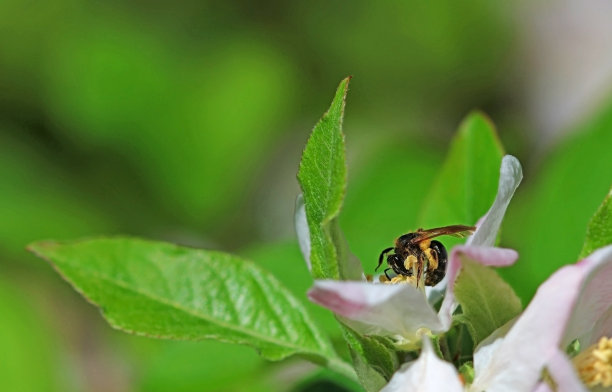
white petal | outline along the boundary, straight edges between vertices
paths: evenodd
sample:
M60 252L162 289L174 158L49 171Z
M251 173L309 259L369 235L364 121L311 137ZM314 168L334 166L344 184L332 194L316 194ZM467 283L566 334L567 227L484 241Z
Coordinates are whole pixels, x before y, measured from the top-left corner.
M478 345L474 353L474 368L475 374L483 374L491 363L497 350L503 341L504 337L512 327L516 321L518 317L511 320L493 332Z
M464 390L458 374L453 365L438 358L434 352L430 341L427 338L423 340L423 349L417 361L405 364L395 373L390 381L380 392L407 392L411 391L428 392L460 392Z
M601 336L612 336L612 283L612 245L599 249L583 260L579 262L576 266L584 277L578 298L568 326L565 332L561 347L565 346L578 337L582 347L586 347L597 342Z
M587 389L579 378L571 361L564 352L557 350L556 354L552 357L548 363L547 368L551 377L557 386L556 392L587 392Z
M612 303L612 297L609 283L612 278L612 245L595 252L589 257L574 265L565 266L556 272L540 286L534 298L501 343L490 354L492 359L486 369L477 374L473 385L475 390L500 391L529 391L535 388L544 366L550 366L552 371L561 372L562 366L569 366L560 359L559 350L581 334L588 334L591 341L596 340L594 336L612 328L610 323L609 310ZM593 326L601 328L595 334L590 331Z
M435 286L426 286L425 291L429 304L433 306L440 300L444 297L448 283L448 276L447 275Z
M309 298L314 302L331 310L344 318L346 323L352 328L363 334L373 334L387 336L395 336L400 335L410 342L419 339L417 331L422 328L427 328L434 332L443 332L443 327L435 311L431 308L422 292L407 284L376 284L367 282L349 281L317 280L308 293Z
M305 261L309 270L311 270L311 264L310 257L311 245L310 234L305 210L305 206L303 196L302 194L299 194L296 199L295 207L294 222L299 244L300 249L303 255Z
M532 301L505 337L489 355L491 359L486 368L477 373L472 388L476 391L485 390L489 392L512 391L530 391L535 388L545 365L556 353L574 302L578 295L582 278L576 270L577 266L568 266L559 270L541 285Z
M487 213L478 225L476 232L467 240L466 244L470 245L485 246L494 246L497 235L507 207L516 189L523 178L521 165L517 159L510 155L505 155L502 160L497 194L493 204Z
M446 275L448 282L446 289L446 293L439 312L439 316L446 329L449 328L452 322L452 315L457 305L454 295L454 285L462 265L461 260L466 258L487 266L507 266L513 264L518 257L518 253L511 249L462 245L458 245L452 249L447 268Z
M503 341L503 337L496 339L489 344L479 346L477 350L474 354L474 371L476 375L483 374L493 361L496 353Z

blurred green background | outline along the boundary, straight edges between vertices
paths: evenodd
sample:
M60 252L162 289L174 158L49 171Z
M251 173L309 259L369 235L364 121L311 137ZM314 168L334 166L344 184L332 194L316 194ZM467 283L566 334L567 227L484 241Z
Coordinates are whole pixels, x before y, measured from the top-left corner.
M478 107L491 117L507 150L523 162L525 179L508 211L501 244L518 250L521 256L516 266L502 271L526 304L541 281L561 265L576 261L588 221L612 183L612 54L610 47L612 8L607 2L520 2L500 4L482 0L458 3L452 0L414 1L293 2L261 1L102 2L79 0L30 1L4 0L0 4L0 353L0 389L14 391L271 391L355 390L354 386L297 358L280 363L266 363L248 348L212 342L163 342L125 335L106 326L96 309L82 299L47 266L24 251L26 243L40 239L66 239L103 234L123 233L243 254L270 269L302 299L311 282L293 237L293 203L299 189L295 177L301 151L312 127L328 106L339 80L353 74L345 118L350 179L341 223L353 251L370 271L380 250L400 234L415 229L417 213L459 122L471 110ZM311 304L309 308L333 336L339 336L331 315Z

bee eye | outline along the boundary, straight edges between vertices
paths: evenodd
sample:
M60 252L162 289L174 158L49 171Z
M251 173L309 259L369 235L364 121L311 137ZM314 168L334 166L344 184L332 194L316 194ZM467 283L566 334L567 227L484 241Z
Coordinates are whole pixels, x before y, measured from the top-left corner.
M395 254L390 254L392 255L387 256L387 261L389 264L393 264L393 263L398 261L399 259L399 255Z

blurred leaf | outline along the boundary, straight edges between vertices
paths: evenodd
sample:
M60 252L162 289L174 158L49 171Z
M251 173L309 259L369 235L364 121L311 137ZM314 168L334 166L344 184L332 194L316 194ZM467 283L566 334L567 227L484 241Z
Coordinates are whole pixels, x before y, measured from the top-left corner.
M513 290L497 273L494 269L482 265L462 257L462 267L455 284L454 292L463 312L460 319L467 324L473 339L474 347L494 331L516 316L521 312L521 302Z
M399 366L399 360L391 342L382 337L371 336L362 336L349 328L344 326L344 335L349 345L354 366L362 386L368 391L378 392L390 379Z
M433 123L439 124L477 107L497 102L498 96L492 96L492 91L500 87L499 82L508 71L508 61L512 54L514 26L506 16L513 11L514 4L491 3L484 0L465 2L459 7L456 2L448 0L433 0L425 2L377 2L357 1L348 9L339 3L329 2L323 7L314 7L307 3L295 4L289 11L296 30L305 32L306 48L316 48L317 58L325 58L328 69L324 75L334 75L349 68L355 75L366 75L355 88L356 93L351 101L356 113L376 113L377 133L387 132L388 124L407 123L406 118L415 129L424 129Z
M64 173L37 150L26 144L1 135L2 132L25 132L22 130L0 125L0 217L0 249L5 257L0 260L0 264L9 260L19 260L28 254L23 249L28 243L40 238L52 236L60 238L70 238L76 236L92 235L97 232L114 230L116 226L112 223L112 219L102 213L96 204L90 202L86 194L77 187L75 181Z
M457 133L452 142L446 159L426 199L419 219L420 227L427 228L458 224L472 225L488 211L496 195L501 162L503 155L503 150L493 125L487 117L480 113L475 112L468 115L466 119L462 122Z
M322 391L329 392L363 392L364 390L362 386L355 380L349 380L340 376L336 373L333 373L326 369L322 368L313 374L300 382L294 387L290 389L290 392L318 392Z
M247 347L213 341L203 341L201 342L166 342L161 349L149 356L141 378L139 390L150 392L162 392L166 391L183 392L237 392L246 390L258 392L273 391L282 391L283 388L265 380L270 375L266 366L268 364Z
M216 37L215 43L200 41L193 47L157 26L149 29L131 15L117 14L116 8L100 6L93 12L82 12L77 22L64 24L52 35L47 60L43 94L51 119L78 148L105 148L118 153L129 161L150 190L145 194L174 216L198 226L220 227L215 220L228 221L227 214L247 199L246 189L254 185L255 175L267 159L269 150L283 130L283 121L289 114L294 93L292 73L286 58L265 40L257 39L256 35Z
M101 238L72 242L40 242L30 245L29 249L52 263L59 273L90 301L100 307L104 316L113 327L135 334L159 338L195 340L209 338L254 346L267 359L278 360L293 354L303 354L338 371L351 373L350 367L339 359L296 299L274 278L253 264L234 256L218 252L191 249L168 244L128 238Z
M312 267L312 273L315 278L340 279L338 250L333 238L338 229L335 220L340 211L345 192L347 172L345 160L345 149L344 136L342 132L342 123L346 96L350 77L345 79L340 83L331 106L314 128L306 145L299 168L298 177L303 193L311 241L310 259Z
M583 248L579 256L579 259L585 258L596 249L612 244L612 187L611 189L598 209L595 214L591 219L587 227L587 232Z
M0 283L0 313L2 317L0 324L0 349L2 353L2 360L0 366L0 389L7 391L33 392L46 391L63 391L72 390L57 376L65 370L58 366L58 356L54 349L53 341L57 338L50 334L48 328L32 310L31 304L24 300L24 293L10 288L4 281L4 276Z
M519 188L516 198L510 206L505 218L504 243L520 251L519 262L500 271L501 275L510 282L523 302L527 303L533 295L537 287L554 271L563 265L575 262L583 244L587 224L602 201L601 197L609 192L611 180L612 164L610 157L610 147L612 143L612 100L598 116L582 125L547 157L537 172L537 176L526 177L527 181L523 190ZM526 173L537 170L533 168Z

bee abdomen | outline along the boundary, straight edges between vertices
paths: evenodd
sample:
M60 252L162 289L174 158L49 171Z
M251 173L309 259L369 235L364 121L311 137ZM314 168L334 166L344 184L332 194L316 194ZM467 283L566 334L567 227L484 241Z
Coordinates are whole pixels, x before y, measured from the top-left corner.
M430 249L433 257L434 252L437 257L437 268L428 269L425 284L429 286L434 286L440 282L444 277L446 273L446 269L448 254L447 256L446 248L438 241L433 240L431 243Z

